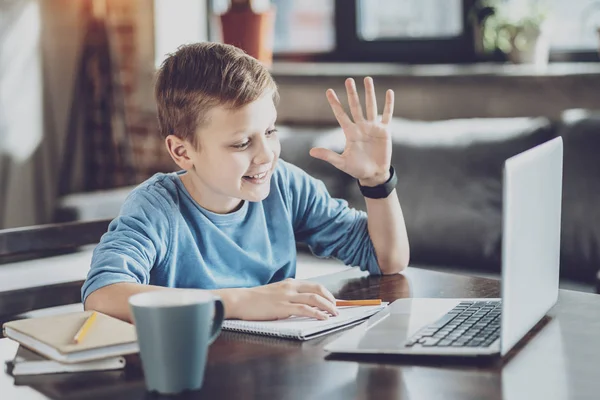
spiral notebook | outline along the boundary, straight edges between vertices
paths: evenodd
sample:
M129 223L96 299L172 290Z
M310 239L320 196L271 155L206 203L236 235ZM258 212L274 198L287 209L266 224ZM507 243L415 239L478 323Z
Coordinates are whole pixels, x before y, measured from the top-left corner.
M389 303L382 303L381 305L375 306L338 307L339 315L325 320L318 320L313 318L303 317L291 317L283 320L265 321L256 321L226 320L223 324L223 329L240 332L278 337L301 340L307 340L331 333L361 322L365 319L373 315L385 307Z

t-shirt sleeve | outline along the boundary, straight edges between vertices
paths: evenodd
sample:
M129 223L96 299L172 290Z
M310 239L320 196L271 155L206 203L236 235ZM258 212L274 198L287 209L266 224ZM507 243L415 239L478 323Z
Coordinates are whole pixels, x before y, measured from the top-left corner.
M292 221L297 242L306 243L315 256L324 257L333 257L339 259L347 265L358 266L363 270L367 270L372 274L381 274L373 245L368 232L366 213L349 207L345 200L332 198L322 181L315 179L299 168L290 164L286 164L288 183L290 189Z
M126 282L148 284L150 279L150 272L152 268L166 258L169 252L170 234L169 214L166 201L150 191L138 189L129 196L123 205L119 215L110 224L108 230L102 237L99 243L94 250L90 270L81 291L83 303L94 290L115 283Z

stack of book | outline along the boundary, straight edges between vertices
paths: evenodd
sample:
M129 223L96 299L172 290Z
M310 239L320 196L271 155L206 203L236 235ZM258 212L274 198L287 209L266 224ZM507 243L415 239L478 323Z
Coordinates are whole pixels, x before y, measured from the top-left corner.
M14 359L7 362L7 372L14 376L86 371L100 371L121 369L125 367L126 361L125 355L139 352L135 329L133 325L98 312L85 311L53 316L10 321L3 325L3 335L20 344Z

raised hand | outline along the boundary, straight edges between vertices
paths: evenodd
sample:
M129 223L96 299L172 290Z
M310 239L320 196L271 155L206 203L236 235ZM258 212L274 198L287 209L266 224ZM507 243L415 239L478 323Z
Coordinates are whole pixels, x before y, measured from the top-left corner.
M366 77L364 81L366 96L366 119L363 113L355 82L352 78L348 78L345 83L350 109L353 120L348 116L333 89L328 89L326 95L336 118L342 128L346 138L346 145L342 154L323 148L313 148L310 152L311 156L328 162L337 168L359 180L362 186L374 186L384 183L389 177L392 148L391 137L388 127L392 117L394 105L394 93L391 89L386 92L386 99L381 121L378 116L374 85L371 77Z

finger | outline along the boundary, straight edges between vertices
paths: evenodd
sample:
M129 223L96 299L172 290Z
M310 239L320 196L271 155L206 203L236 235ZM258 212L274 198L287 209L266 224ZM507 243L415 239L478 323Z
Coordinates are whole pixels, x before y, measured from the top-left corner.
M296 286L297 284L296 290L300 293L313 293L318 294L330 301L333 304L335 304L336 300L329 290L322 285L314 282L307 281L303 281L299 280L301 281L296 281Z
M291 298L290 300L292 303L296 303L305 304L310 306L315 307L332 315L340 315L334 303L319 294L311 293L299 293Z
M341 155L331 150L323 148L312 148L309 153L312 157L320 159L329 163L340 170L344 171L344 161Z
M289 313L290 317L292 315L296 316L314 318L321 320L325 320L329 318L329 315L325 312L313 307L309 306L305 304L300 304L290 303L286 309Z
M348 78L345 83L349 105L351 113L353 118L356 123L360 122L364 120L362 109L355 82L353 78Z
M328 89L326 92L326 96L334 114L338 122L343 129L347 126L352 125L352 121L349 117L344 110L342 105L333 89Z
M386 93L386 100L382 116L382 122L383 124L387 124L391 121L393 113L394 107L394 94L393 90L389 89Z
M367 120L374 121L377 117L377 105L374 84L372 77L366 77L364 80L365 91L366 111Z

